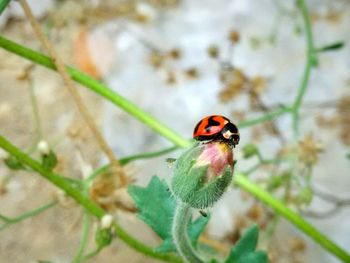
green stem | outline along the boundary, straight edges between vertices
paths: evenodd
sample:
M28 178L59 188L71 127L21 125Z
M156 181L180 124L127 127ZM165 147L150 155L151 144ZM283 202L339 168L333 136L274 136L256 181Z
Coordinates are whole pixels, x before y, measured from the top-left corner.
M287 207L280 201L276 199L267 192L256 185L251 183L244 174L235 174L234 179L235 184L236 184L251 194L264 203L275 210L275 212L281 215L323 247L325 249L333 254L337 257L344 262L350 262L350 255L336 244L321 233L314 227L308 222L299 215Z
M84 251L86 247L88 239L90 226L91 221L90 216L87 212L84 212L83 225L82 231L82 235L78 250L76 255L74 259L73 258L73 263L79 263L83 261L83 257Z
M101 248L99 247L97 248L91 252L89 253L85 256L84 255L83 261L84 261L93 257L97 255L101 250Z
M191 243L187 232L188 228L188 224L191 219L191 209L190 205L184 203L178 200L174 218L172 226L172 235L177 249L179 253L186 262L193 263L203 263L204 261L198 256Z
M176 144L182 147L186 147L191 143L175 132L161 123L151 115L143 111L139 107L101 83L95 79L86 74L81 72L73 67L67 66L67 70L72 79L95 92L121 108L151 128L159 134ZM25 47L0 36L0 47L43 66L56 71L55 65L50 58L40 53Z
M290 112L291 110L291 109L287 107L283 107L275 111L269 112L259 117L245 121L239 123L238 126L240 128L244 128L248 127L268 121L285 114Z
M119 162L122 166L127 164L133 161L138 160L158 157L165 154L173 151L177 149L179 147L175 146L173 146L168 148L157 151L145 153L138 154L129 156L119 159ZM88 176L85 180L88 183L95 179L99 174L106 172L110 168L110 164L107 164L95 170L92 174Z
M120 163L123 165L136 160L146 159L158 157L165 154L169 153L179 148L179 146L172 146L158 151L142 153L126 157L120 159Z
M19 149L2 136L0 134L0 147L7 151L9 153L17 158L21 162L26 165L30 167L41 175L49 181L61 189L87 210L93 215L99 219L101 219L105 214L102 208L98 206L88 198L83 195L76 187L72 187L71 183L66 180L61 176L53 172L46 169L38 162ZM152 248L145 245L139 241L135 239L129 234L119 225L116 223L114 223L114 228L117 236L127 244L131 247L140 252L148 256L158 259L170 262L182 262L179 258L171 254L159 253L154 252Z
M4 221L6 223L0 227L0 231L1 230L12 224L14 224L24 220L28 218L33 217L39 214L56 205L57 203L54 201L39 207L35 209L24 213L14 218L10 218L6 216L0 214L0 219Z
M39 111L35 90L34 84L32 80L30 80L29 83L29 90L31 103L33 114L34 121L35 125L35 128L37 136L37 141L40 141L43 137L43 135L41 123Z
M299 113L301 104L304 96L307 89L311 73L311 68L317 64L317 60L313 40L312 29L307 6L304 0L297 0L297 3L303 18L306 35L307 55L306 62L303 75L298 91L297 95L292 108L292 116L294 136L296 140L299 135Z

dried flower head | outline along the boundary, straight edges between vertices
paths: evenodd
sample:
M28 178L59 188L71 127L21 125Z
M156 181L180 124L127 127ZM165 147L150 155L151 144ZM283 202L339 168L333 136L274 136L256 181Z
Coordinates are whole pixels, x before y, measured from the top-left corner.
M299 152L299 159L304 163L311 166L316 164L318 160L318 154L322 152L324 148L322 144L316 142L311 134L308 134L304 139L299 142L299 148L298 146Z
M225 103L232 99L238 95L244 90L244 86L246 83L247 78L246 77L242 71L238 69L233 69L231 70L225 70L220 73L220 79L224 84L224 89L220 91L219 96L220 101Z

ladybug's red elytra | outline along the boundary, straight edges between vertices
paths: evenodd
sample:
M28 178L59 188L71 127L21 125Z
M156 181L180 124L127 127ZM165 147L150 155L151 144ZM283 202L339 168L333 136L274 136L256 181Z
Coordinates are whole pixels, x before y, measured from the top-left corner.
M240 139L240 135L237 126L231 122L228 118L220 115L212 115L204 118L197 124L194 130L193 135L194 139L201 142L222 141L234 147L238 144Z

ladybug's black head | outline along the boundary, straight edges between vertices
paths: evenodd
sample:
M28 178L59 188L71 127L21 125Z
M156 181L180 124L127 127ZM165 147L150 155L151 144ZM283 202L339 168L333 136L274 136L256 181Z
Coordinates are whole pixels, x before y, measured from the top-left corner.
M234 147L239 143L240 139L240 135L238 129L236 125L230 122L228 122L224 127L221 132L222 140L229 144L229 145Z

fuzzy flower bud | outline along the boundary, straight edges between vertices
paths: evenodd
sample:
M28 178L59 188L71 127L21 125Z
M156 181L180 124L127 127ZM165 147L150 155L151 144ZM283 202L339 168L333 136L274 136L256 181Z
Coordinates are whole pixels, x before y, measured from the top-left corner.
M37 148L41 155L48 155L50 151L50 150L49 146L47 142L43 140L42 140L38 143Z
M181 155L176 164L171 184L172 193L183 202L192 205L190 207L202 209L212 206L222 195L232 180L234 163L233 160L233 153L231 147L225 143L216 141L211 143L201 144L197 144Z
M113 220L114 220L112 215L111 214L108 214L104 215L101 219L101 228L104 229L108 229L112 226Z

